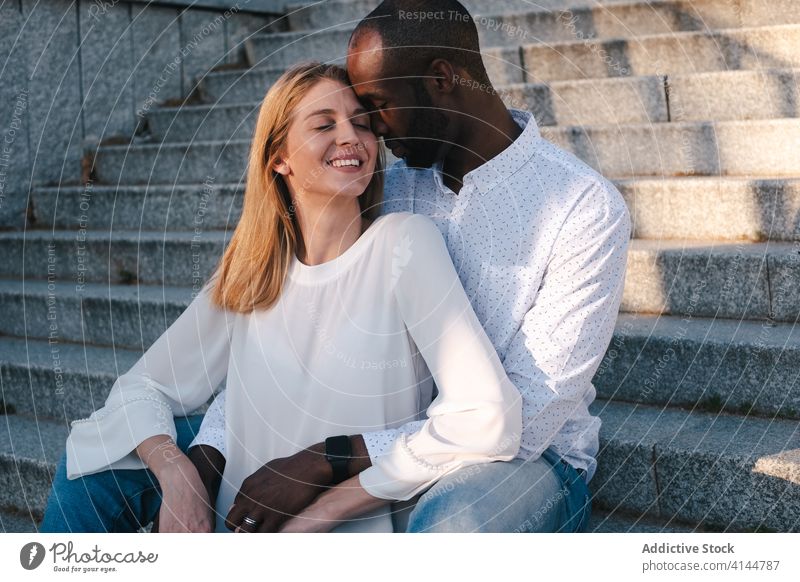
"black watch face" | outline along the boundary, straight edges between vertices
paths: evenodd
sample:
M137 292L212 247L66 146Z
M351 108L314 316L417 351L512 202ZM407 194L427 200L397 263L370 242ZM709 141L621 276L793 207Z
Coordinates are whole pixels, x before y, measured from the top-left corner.
M338 437L332 437L326 440L326 455L332 463L334 461L329 457L337 457L347 459L351 458L351 449L349 437L345 436Z

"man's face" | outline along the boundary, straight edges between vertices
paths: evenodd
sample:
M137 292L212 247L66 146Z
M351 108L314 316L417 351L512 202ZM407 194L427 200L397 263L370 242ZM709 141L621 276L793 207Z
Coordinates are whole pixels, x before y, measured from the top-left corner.
M383 52L379 36L368 33L359 38L356 44L350 47L347 60L348 75L355 91L362 103L370 110L373 131L384 139L386 145L396 157L404 159L409 167L428 168L441 158L449 145L447 138L448 118L435 104L426 90L421 79L405 77L383 73Z

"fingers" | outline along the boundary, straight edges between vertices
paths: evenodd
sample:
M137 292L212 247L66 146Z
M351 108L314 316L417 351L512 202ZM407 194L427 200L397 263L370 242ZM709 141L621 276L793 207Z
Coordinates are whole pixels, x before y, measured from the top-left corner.
M235 531L240 525L246 514L246 511L243 504L234 504L231 508L225 520L225 526L229 529Z
M231 507L225 522L226 527L236 533L253 533L261 531L261 528L264 523L264 516L263 511L252 508L252 504L242 503L235 503Z
M242 520L239 526L239 533L254 533L258 531L261 524L261 520L253 516L247 515Z

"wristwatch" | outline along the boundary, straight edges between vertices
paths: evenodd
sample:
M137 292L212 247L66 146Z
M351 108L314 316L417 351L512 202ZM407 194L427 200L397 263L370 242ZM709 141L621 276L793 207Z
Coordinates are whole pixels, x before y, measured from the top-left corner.
M349 478L348 463L352 456L352 450L349 436L343 435L339 436L330 437L325 440L325 457L331 465L333 470L333 476L332 483L337 484Z

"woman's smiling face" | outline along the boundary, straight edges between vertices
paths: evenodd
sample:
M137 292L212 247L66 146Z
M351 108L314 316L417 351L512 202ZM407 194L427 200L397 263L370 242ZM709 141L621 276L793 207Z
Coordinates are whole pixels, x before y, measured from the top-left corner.
M328 198L336 196L354 198L362 194L370 183L375 166L378 147L377 139L371 128L368 113L358 101L353 90L337 81L325 79L313 86L301 100L293 113L288 132L285 151L274 169L282 174L293 197L318 196Z

